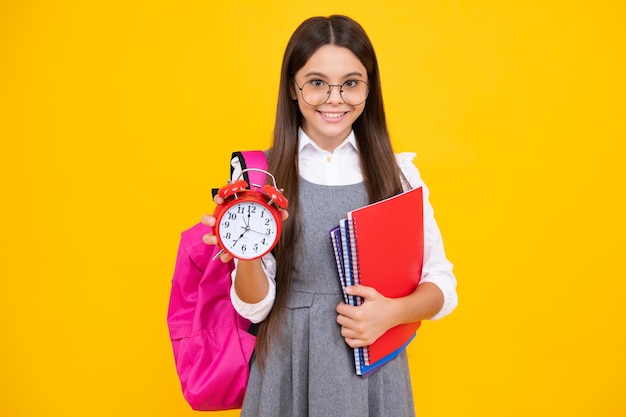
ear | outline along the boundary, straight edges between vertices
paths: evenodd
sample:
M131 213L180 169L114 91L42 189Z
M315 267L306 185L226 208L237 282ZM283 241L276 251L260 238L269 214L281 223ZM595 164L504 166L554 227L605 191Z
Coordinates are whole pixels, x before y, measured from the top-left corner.
M292 80L290 83L290 88L289 88L291 99L295 101L296 99L297 101L297 96L295 84L295 81Z

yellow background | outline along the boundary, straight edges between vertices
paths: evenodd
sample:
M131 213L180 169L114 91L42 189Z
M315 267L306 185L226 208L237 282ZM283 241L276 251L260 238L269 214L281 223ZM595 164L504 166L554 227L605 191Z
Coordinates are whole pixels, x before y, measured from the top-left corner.
M419 416L626 416L626 331L624 253L624 161L626 133L626 7L621 1L315 1L236 2L188 1L2 1L0 5L0 172L1 176L0 409L1 416L195 416L181 396L165 322L171 276L180 232L211 210L210 188L225 183L231 150L265 148L270 144L281 56L289 36L304 17L346 13L363 23L377 49L390 128L397 151L416 151L459 282L460 306L450 318L424 325L409 349L417 410Z

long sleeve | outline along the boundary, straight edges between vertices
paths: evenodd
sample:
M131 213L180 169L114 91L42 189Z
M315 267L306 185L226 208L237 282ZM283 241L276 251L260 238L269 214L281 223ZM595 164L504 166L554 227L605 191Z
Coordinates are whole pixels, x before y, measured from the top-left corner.
M434 211L429 199L429 189L423 181L419 172L413 161L415 153L401 153L396 155L397 160L400 167L412 188L422 187L424 199L424 262L420 284L428 282L436 285L442 291L444 298L444 303L441 309L431 320L439 319L451 313L456 307L458 303L458 296L456 290L456 279L452 271L453 265L446 257L441 234L434 216Z

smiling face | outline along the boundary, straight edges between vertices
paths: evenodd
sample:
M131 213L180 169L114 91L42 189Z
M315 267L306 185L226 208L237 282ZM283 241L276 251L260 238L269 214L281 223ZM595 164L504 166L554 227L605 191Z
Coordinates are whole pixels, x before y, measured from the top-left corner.
M365 107L365 102L355 106L349 105L344 102L341 96L339 87L331 87L330 96L326 102L320 105L314 106L307 104L303 99L299 86L312 81L320 80L332 85L342 85L350 80L368 81L366 69L357 57L348 48L331 45L324 45L318 49L295 75L295 83L292 98L297 100L302 117L302 129L321 148L332 152L349 135L353 123L362 113Z

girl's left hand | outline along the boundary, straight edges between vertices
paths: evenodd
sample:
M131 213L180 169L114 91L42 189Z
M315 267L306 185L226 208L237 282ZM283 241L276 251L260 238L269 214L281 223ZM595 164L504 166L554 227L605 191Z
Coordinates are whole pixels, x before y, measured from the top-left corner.
M363 303L359 306L353 306L343 303L338 304L336 311L338 312L337 323L341 325L341 333L348 345L353 348L368 346L370 345L389 329L400 323L395 322L397 316L394 312L393 306L394 304L393 299L385 297L373 288L361 285L346 287L346 294L363 297Z

